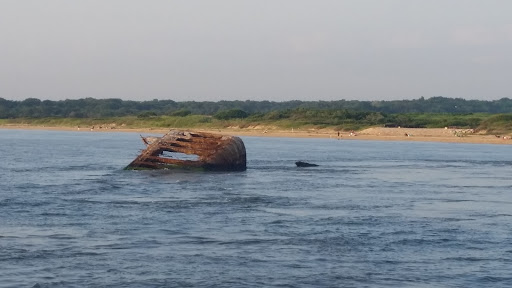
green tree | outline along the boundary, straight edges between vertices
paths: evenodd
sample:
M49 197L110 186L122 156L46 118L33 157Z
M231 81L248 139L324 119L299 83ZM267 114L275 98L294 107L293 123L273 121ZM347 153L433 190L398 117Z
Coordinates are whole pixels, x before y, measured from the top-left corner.
M170 112L170 116L184 117L190 115L191 113L191 111L186 109L182 109L174 111L171 114Z
M225 110L217 112L214 116L214 118L221 120L238 119L246 118L250 115L248 113L240 109L231 109L229 110Z

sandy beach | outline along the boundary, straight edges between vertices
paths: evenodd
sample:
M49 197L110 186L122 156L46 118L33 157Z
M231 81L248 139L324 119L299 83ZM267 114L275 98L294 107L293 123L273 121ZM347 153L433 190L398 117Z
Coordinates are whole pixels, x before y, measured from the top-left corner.
M306 130L298 129L291 129L287 130L267 128L235 128L213 129L189 129L199 131L216 133L239 136L276 137L315 138L327 138L343 140L367 140L390 141L415 141L432 142L465 143L500 144L512 144L511 135L489 135L482 133L474 133L469 129L423 128L393 128L375 127L351 132L341 131L338 137L338 132L331 129L310 129ZM89 132L135 132L143 134L164 134L173 128L165 129L130 129L126 128L104 129L98 129L71 127L55 127L20 125L0 125L0 129L46 130L72 131Z

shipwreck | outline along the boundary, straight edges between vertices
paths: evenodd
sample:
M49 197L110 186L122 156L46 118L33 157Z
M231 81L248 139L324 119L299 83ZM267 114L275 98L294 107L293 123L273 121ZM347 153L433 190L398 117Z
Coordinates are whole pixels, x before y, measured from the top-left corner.
M161 137L141 137L146 147L125 169L131 170L146 169L177 169L215 171L246 171L246 150L243 142L239 137L223 135L211 133L176 130L172 130Z

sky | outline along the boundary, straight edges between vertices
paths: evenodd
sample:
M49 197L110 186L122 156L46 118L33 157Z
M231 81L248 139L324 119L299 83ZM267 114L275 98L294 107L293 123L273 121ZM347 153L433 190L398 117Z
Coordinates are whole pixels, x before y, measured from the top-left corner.
M89 97L100 99L113 98L142 101L154 99L184 101L254 100L286 101L291 100L396 100L438 96L457 98L491 100L512 96L512 1L508 0L217 0L44 0L0 0L0 98L15 100L34 98L45 100L79 99Z

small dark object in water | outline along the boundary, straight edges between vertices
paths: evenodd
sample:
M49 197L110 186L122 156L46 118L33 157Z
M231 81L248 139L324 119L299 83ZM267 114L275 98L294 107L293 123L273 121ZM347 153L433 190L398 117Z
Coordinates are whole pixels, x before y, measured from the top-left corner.
M298 161L294 163L297 165L295 166L300 167L316 167L320 165L304 162L302 161Z

